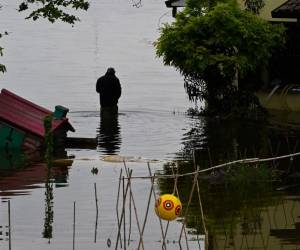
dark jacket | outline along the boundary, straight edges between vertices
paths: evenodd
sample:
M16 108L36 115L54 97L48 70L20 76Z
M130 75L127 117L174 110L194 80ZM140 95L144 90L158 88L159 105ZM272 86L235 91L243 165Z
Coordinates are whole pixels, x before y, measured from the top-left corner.
M104 76L100 77L97 81L96 87L96 91L100 94L100 103L101 107L111 107L117 105L119 99L121 95L121 87L119 79L116 77L114 73L106 73Z

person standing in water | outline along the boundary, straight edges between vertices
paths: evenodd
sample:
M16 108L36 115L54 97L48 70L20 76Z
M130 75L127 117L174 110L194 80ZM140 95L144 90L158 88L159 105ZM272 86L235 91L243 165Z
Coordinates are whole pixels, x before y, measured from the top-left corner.
M121 95L121 85L119 79L116 77L114 68L110 67L111 68L108 68L106 73L97 80L96 87L96 92L99 93L100 100L101 112L106 111L110 113L117 113L118 111L118 101Z

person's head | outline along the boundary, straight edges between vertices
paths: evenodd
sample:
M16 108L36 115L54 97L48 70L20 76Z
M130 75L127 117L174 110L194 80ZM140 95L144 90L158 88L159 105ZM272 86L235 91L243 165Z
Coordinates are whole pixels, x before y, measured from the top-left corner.
M111 75L115 74L115 69L111 67L110 66L107 70L106 74L110 74Z

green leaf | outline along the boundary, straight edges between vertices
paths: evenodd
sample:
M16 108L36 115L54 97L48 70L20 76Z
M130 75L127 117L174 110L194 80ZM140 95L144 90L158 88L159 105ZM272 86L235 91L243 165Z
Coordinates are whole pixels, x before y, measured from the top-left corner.
M55 0L57 1L51 0L28 0L22 2L19 6L19 12L27 10L31 7L39 6L30 12L26 19L31 19L35 21L41 18L45 18L52 23L56 22L58 20L68 23L73 24L79 20L79 18L73 15L66 12L68 10L73 9L78 10L82 10L86 11L89 7L89 2L85 0Z

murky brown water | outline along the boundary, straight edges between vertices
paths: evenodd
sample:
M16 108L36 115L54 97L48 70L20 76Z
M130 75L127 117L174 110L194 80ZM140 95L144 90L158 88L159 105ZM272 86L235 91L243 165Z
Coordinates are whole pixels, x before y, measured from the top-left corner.
M91 10L80 14L82 21L73 27L59 23L52 25L44 21L34 23L23 20L23 16L15 12L17 4L13 1L4 4L1 14L0 29L11 32L9 36L4 38L5 55L2 59L9 71L0 78L0 87L8 89L34 102L53 110L58 103L71 109L68 116L77 133L69 136L88 137L97 137L99 142L96 150L68 149L66 155L74 157L72 161L56 163L51 175L51 182L47 184L46 166L40 163L24 168L21 163L17 171L0 171L0 249L8 249L7 227L8 223L7 200L11 203L12 249L73 249L73 206L76 201L75 249L108 249L108 239L111 240L111 248L115 248L117 229L116 206L120 171L123 167L123 163L101 160L108 154L126 156L128 167L133 169L133 176L148 176L147 161L151 161L152 172L168 171L164 164L175 159L190 159L192 149L198 148L197 160L204 167L243 157L279 155L298 151L298 131L274 129L259 123L237 122L225 123L220 121L187 117L185 112L190 105L184 93L182 78L171 68L163 66L161 60L155 58L155 52L152 44L158 36L158 27L164 22L171 20L171 13L166 8L163 1L151 0L143 3L141 8L133 8L131 1L91 0ZM210 235L210 245L212 249L236 248L245 249L257 247L265 249L294 249L300 247L299 232L300 212L299 191L297 187L298 163L296 157L294 161L282 161L279 167L289 169L280 182L271 186L265 185L254 191L263 196L250 196L252 189L247 186L248 194L241 198L237 193L231 200L230 192L224 192L217 173L203 189L204 206ZM112 121L100 120L98 97L95 92L95 80L110 66L115 67L122 84L123 93L119 106L119 115ZM161 249L161 238L160 225L153 210L154 202L152 198L144 235L145 249ZM149 179L135 179L132 184L139 220L144 220L151 185ZM189 240L189 249L200 249L195 237L202 234L198 205L193 201L187 224L187 236ZM170 223L167 248L180 249L178 242L181 225L180 220ZM137 224L132 213L131 243L127 249L136 249L139 239ZM185 207L189 194L191 179L183 179L180 193ZM155 185L156 192L172 192L172 181L161 181ZM97 186L99 202L99 215L97 221L94 191L94 182ZM10 164L3 157L1 161L2 167ZM126 227L129 233L129 214L126 215ZM96 175L91 172L96 167L100 172ZM183 171L192 170L187 166Z

